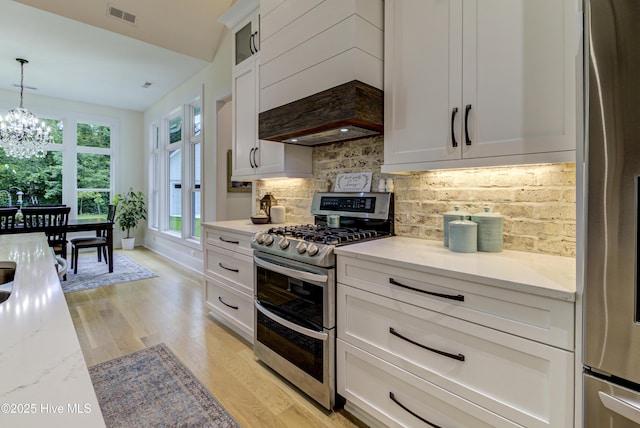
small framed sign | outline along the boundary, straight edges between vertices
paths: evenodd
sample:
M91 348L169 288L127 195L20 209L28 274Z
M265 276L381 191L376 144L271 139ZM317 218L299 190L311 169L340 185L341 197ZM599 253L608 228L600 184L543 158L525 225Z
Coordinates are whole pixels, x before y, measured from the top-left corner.
M371 189L372 172L360 172L358 173L347 173L337 174L334 191L339 192L369 192Z

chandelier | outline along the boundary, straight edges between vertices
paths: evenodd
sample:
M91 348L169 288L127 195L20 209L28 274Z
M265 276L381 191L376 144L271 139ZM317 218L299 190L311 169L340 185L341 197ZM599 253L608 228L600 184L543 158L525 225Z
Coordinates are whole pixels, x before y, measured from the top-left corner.
M7 156L19 158L44 157L47 151L47 145L53 143L53 137L51 134L51 129L43 121L39 121L35 115L23 108L23 93L24 89L23 76L23 72L24 64L29 62L24 59L16 58L21 65L20 98L20 107L10 110L4 118L0 115L0 148L2 148Z

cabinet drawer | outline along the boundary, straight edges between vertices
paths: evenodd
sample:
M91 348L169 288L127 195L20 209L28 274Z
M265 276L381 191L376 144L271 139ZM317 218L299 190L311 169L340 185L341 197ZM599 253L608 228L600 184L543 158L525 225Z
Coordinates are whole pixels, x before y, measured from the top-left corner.
M207 306L211 308L214 314L228 323L232 328L236 329L248 340L253 341L254 321L254 301L253 297L240 292L214 279L205 278L205 299Z
M521 426L433 384L417 377L347 343L337 339L337 391L350 402L379 420L386 425L393 427L404 427L427 426L419 418L427 421L435 426L450 427L521 427Z
M451 317L439 313L339 284L337 295L337 317L338 337L409 372L513 421L529 427L571 426L573 413L572 387L573 383L573 357L572 353Z
M337 278L338 282L419 306L499 330L572 351L574 347L574 303L570 302L443 276L342 256L337 256Z
M205 275L218 279L224 278L228 284L249 295L253 296L253 259L246 255L230 251L217 247L211 245L205 244Z
M205 226L204 229L204 243L236 252L244 254L252 257L253 251L250 246L251 236Z

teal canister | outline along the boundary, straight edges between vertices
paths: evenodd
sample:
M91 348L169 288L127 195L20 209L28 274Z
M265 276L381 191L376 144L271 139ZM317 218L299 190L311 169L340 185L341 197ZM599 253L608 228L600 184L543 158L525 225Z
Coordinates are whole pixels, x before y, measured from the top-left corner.
M483 208L484 212L472 215L470 219L478 224L478 251L487 252L501 252L503 249L503 225L504 217L498 213L490 212L490 208L486 206Z
M453 211L450 211L443 214L443 226L444 244L445 248L449 246L449 222L457 220L464 220L468 218L470 214L460 210L460 206L455 205Z
M472 253L477 251L477 223L469 220L455 220L450 222L449 223L449 249L454 252L467 253Z

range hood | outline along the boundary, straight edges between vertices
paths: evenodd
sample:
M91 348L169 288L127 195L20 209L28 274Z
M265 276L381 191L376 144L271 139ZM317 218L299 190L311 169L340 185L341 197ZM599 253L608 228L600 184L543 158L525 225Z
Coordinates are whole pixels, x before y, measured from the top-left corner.
M309 146L356 139L383 134L383 91L379 89L356 80L352 81L263 112L259 113L259 139Z

